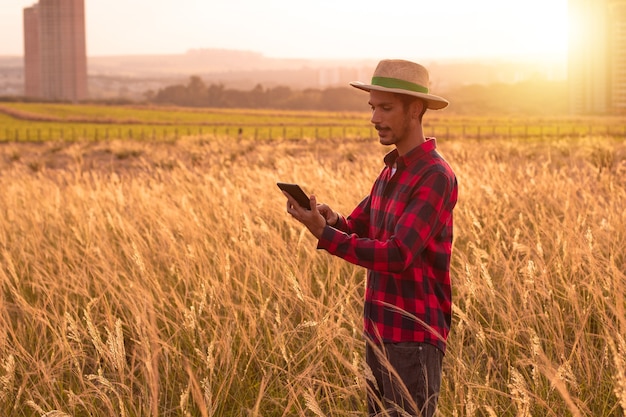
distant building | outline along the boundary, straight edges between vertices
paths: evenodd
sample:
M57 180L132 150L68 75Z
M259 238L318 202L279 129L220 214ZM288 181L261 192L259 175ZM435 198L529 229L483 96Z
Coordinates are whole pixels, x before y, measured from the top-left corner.
M28 97L41 97L41 72L39 22L38 7L36 5L24 9L24 47L25 51L24 58L24 79L25 89L24 94Z
M570 86L570 111L575 114L626 114L626 0L569 0L570 18L568 77Z
M348 86L349 82L357 80L366 79L374 69L369 67L365 68L359 65L360 66L335 66L323 67L318 69L318 87L323 88L344 87Z
M24 9L24 63L25 95L29 97L76 102L87 98L87 68L85 28L84 0L40 0L39 3Z

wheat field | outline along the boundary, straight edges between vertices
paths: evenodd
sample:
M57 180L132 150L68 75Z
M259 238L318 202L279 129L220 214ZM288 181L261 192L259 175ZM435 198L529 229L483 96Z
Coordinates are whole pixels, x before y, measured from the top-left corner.
M361 313L365 271L315 249L315 240L285 212L285 200L274 183L281 181L295 182L346 215L369 190L388 150L372 140L257 140L220 137L186 137L171 143L153 144L129 141L22 144L0 144L0 416L355 416L365 414L365 370L361 332ZM459 183L452 271L454 312L438 414L442 416L623 416L626 409L626 254L626 145L622 138L592 137L527 142L522 140L439 141L438 148L456 171Z

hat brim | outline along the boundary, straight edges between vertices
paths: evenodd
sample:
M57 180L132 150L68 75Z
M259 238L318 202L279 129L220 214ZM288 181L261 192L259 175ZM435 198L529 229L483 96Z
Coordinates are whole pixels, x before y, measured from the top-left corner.
M411 91L409 90L395 88L381 87L383 86L365 84L361 82L356 81L348 83L354 87L368 92L372 90L401 94L414 96L422 99L427 102L427 108L434 110L442 109L448 106L449 102L443 98L435 95Z

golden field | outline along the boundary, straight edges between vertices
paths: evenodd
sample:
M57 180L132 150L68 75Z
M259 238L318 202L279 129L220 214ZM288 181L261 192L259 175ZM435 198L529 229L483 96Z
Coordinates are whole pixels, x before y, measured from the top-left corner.
M0 152L0 416L362 416L365 409L365 374L360 322L365 271L315 249L315 239L285 212L285 200L274 183L278 181L299 182L305 190L347 215L368 191L388 150L372 139L318 140L262 140L191 136L168 142L126 141L2 143ZM453 261L454 313L439 407L440 416L623 416L626 409L626 253L626 145L623 138L598 137L539 140L440 140L437 146L458 174L460 195L456 210Z

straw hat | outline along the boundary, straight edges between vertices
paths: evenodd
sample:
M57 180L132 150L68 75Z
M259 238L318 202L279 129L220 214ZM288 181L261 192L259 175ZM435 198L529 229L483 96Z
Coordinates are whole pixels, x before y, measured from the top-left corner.
M354 87L366 91L375 90L410 95L418 97L426 101L429 109L437 110L446 107L449 103L443 98L435 95L429 94L429 77L427 69L421 65L409 61L401 60L381 60L375 70L370 84L366 84L357 81L349 83Z

